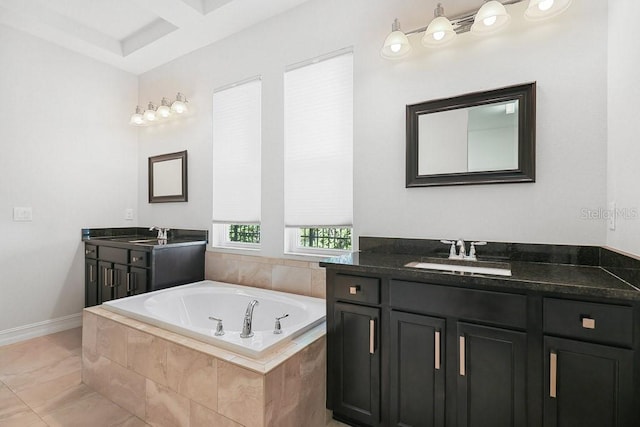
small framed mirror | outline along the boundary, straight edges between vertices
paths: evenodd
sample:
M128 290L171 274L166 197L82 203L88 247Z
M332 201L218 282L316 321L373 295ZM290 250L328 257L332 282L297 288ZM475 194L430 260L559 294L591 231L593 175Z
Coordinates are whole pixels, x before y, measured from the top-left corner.
M535 96L536 82L415 104L406 106L406 187L527 182L535 182Z
M178 202L187 202L187 151L173 153L149 157L148 162L149 198L149 203Z

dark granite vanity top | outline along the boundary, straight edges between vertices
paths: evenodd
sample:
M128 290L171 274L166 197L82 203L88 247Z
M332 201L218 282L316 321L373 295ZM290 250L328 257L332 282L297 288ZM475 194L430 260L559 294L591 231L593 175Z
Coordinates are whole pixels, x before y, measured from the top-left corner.
M157 231L149 231L149 227L129 227L127 228L114 228L82 229L82 240L89 243L100 245L106 245L114 247L131 248L132 245L138 247L142 250L160 249L163 247L170 247L196 245L205 245L208 241L208 231L204 230L169 229L166 241L157 239Z
M449 248L436 240L399 239L360 237L360 252L327 259L319 264L325 267L339 267L355 273L384 275L404 280L411 280L456 286L467 286L475 288L500 289L510 291L525 291L640 301L640 260L618 253L606 248L586 246L492 243L478 248L478 260L510 262L512 275L508 277L473 273L445 272L406 267L406 263L420 261L425 257L447 258Z

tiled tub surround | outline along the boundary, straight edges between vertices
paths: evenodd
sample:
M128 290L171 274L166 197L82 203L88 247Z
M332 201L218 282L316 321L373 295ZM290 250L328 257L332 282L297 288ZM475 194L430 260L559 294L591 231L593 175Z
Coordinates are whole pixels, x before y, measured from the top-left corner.
M326 360L324 323L263 358L251 360L208 344L161 329L98 307L83 310L82 375L85 383L151 425L166 426L325 426L327 419L325 405L325 378Z
M326 273L324 268L319 267L318 262L312 262L225 253L207 251L205 255L205 279L275 290L319 298L326 298Z

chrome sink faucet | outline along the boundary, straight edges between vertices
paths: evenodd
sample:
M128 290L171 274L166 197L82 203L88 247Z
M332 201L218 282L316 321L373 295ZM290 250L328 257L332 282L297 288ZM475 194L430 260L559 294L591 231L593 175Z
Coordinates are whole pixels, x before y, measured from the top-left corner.
M153 226L149 228L149 231L158 230L157 240L168 240L167 233L169 231L171 230L169 228L165 228L154 226Z
M450 245L450 250L448 259L464 260L473 261L477 261L476 250L476 246L485 245L488 243L484 241L480 241L472 242L470 244L469 255L466 254L466 250L465 243L463 239L458 239L457 241L445 240L441 240L442 243ZM459 251L455 250L458 246Z
M245 313L243 323L243 327L242 331L240 335L241 338L248 338L253 336L254 334L252 331L252 319L254 307L260 303L256 300L252 300L248 305Z

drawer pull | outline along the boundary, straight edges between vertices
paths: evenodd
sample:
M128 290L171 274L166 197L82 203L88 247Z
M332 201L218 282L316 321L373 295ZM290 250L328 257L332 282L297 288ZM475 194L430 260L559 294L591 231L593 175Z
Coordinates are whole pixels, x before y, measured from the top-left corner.
M460 353L459 362L460 360L459 372L460 376L464 376L466 375L465 364L465 337L460 335L459 340L459 349Z
M370 334L369 347L369 351L370 355L375 353L375 321L374 319L370 319Z
M435 369L438 370L440 369L441 365L440 352L441 354L440 347L440 331L436 330L434 335L435 345L435 352L434 356L435 362Z
M595 329L595 319L587 317L582 317L582 327L586 329Z
M557 354L551 351L550 356L550 385L549 396L552 398L556 398L557 392Z
M360 290L360 286L350 286L349 289L349 294L354 295L356 295Z
M89 255L93 253L95 253L95 249L87 250L89 249L85 250L85 255Z

